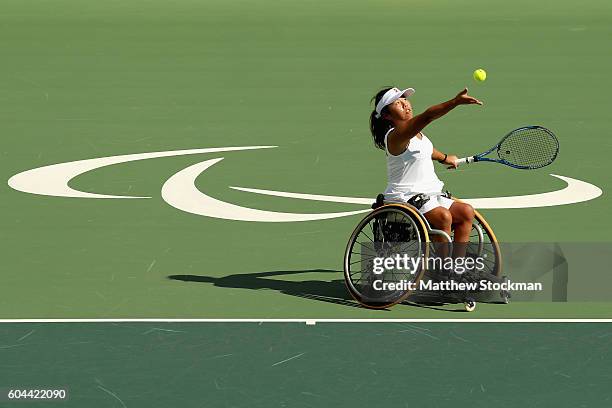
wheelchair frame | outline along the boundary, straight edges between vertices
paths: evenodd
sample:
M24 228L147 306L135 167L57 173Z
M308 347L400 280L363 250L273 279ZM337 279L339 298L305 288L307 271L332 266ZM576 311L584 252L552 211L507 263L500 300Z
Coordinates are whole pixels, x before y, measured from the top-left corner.
M431 241L430 236L435 235L442 237L449 247L452 254L452 238L444 231L432 228L426 218L411 204L400 202L384 202L381 204L374 203L372 212L368 213L358 224L354 230L347 244L344 256L344 269L345 283L349 292L353 298L365 307L375 309L384 309L403 301L414 292L407 290L398 297L385 302L364 302L353 282L351 275L351 255L358 236L371 220L375 219L377 214L386 211L391 207L400 211L410 218L419 231L418 237L424 237L418 242L419 246L425 243L425 257L429 255L428 251ZM491 275L501 278L501 251L494 232L483 216L476 210L473 226L474 236L478 241L478 256L482 256L485 244L492 244L493 261ZM476 306L475 300L467 297L463 300L466 311L473 311ZM422 268L414 280L415 284L419 282L426 271ZM453 197L456 202L462 201Z

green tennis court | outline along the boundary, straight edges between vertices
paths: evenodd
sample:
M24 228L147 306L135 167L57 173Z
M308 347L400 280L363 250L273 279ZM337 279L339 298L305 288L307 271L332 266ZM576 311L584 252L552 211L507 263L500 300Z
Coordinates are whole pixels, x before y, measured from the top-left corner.
M453 172L438 168L440 177L457 197L473 198L526 195L562 190L567 184L550 173L580 180L603 190L603 196L579 203L533 208L482 210L502 242L610 242L609 199L607 88L612 60L607 50L611 8L608 2L520 2L505 3L436 1L427 3L362 2L142 2L6 1L2 13L3 56L0 102L3 128L2 171L6 180L23 171L57 163L130 154L238 146L278 146L273 148L171 156L123 163L88 171L70 181L71 189L98 194L149 197L145 199L70 198L29 194L1 187L3 271L1 318L144 317L185 318L445 318L449 312L406 306L379 313L355 307L343 286L341 269L343 248L360 215L302 222L252 222L207 217L178 210L162 199L162 185L176 173L201 161L224 158L194 179L198 190L225 203L276 213L330 213L363 210L368 206L263 195L230 187L236 187L306 194L372 198L385 187L384 155L373 147L367 125L371 96L383 85L400 84L418 89L412 100L417 112L450 97L465 85L486 104L482 107L462 107L426 129L435 146L460 155L481 151L508 131L524 124L540 124L555 130L562 146L558 161L539 171L520 171L497 165L479 164ZM581 299L579 306L571 303L517 303L509 305L482 305L471 317L609 317L609 299ZM581 269L579 261L569 262L570 281L588 280L590 271ZM477 67L487 67L488 81L476 84L469 75ZM394 35L382 29L393 21Z

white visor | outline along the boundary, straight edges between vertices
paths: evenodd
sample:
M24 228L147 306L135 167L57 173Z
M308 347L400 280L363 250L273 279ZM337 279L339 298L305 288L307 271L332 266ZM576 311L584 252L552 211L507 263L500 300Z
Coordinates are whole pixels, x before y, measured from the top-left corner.
M376 106L376 118L381 118L381 113L384 107L392 103L398 99L402 97L408 97L415 93L415 91L413 88L409 88L402 90L394 87L390 89L385 93Z

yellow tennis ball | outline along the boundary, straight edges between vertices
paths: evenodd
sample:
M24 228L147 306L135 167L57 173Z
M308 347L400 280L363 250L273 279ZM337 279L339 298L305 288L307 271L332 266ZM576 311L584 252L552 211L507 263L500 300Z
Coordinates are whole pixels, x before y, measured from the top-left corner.
M485 81L487 75L485 70L483 69L478 69L474 71L473 76L473 77L475 80L480 82Z

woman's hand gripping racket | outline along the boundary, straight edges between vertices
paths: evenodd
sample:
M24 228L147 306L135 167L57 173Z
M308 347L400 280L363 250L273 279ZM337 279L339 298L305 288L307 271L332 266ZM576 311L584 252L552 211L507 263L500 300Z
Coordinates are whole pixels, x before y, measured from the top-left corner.
M479 162L483 161L500 163L518 169L536 169L544 167L552 163L557 157L559 150L559 143L555 135L549 130L540 126L527 126L513 130L501 139L499 143L487 151L477 155L458 159L457 165L465 163ZM498 157L484 157L495 151Z

